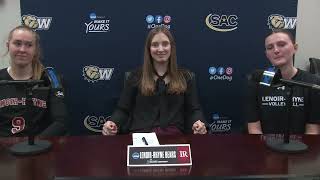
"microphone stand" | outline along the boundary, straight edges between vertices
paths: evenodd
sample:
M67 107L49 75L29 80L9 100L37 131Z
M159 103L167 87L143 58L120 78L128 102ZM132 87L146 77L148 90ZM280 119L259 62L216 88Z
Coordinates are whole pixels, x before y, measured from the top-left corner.
M288 113L287 118L287 125L284 134L283 142L280 140L273 140L267 139L266 144L267 146L273 150L280 152L289 153L298 153L306 151L308 148L308 146L302 142L295 140L290 140L290 124L293 101L292 102L293 90L293 86L297 86L318 90L320 90L320 86L314 84L291 80L281 79L279 81L284 84L288 86L289 90L289 91L286 92L287 98L286 102L287 112Z
M10 152L15 155L27 156L28 155L35 155L49 151L52 145L51 142L44 140L35 140L35 135L33 130L34 128L34 124L31 119L31 117L25 121L26 123L26 128L28 136L28 140L23 142L18 143L10 147ZM16 85L20 85L24 86L26 93L26 105L27 113L32 111L33 101L32 101L34 86L39 84L43 84L43 80L25 80L20 81L0 81L0 85L10 85L8 84Z

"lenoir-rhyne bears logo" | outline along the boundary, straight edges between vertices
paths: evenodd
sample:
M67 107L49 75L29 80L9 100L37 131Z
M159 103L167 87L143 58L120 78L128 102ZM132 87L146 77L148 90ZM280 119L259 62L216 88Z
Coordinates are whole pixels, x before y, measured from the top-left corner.
M100 80L110 80L114 70L114 68L101 68L97 66L91 65L87 66L86 65L83 69L83 75L84 79L88 81L89 82L96 82Z
M268 18L268 25L270 29L294 29L296 25L296 21L297 21L296 17L286 17L282 15L278 14L271 14Z
M36 17L38 16L27 14L29 15L23 15L22 18L22 23L27 26L35 30L48 30L52 21L52 17Z

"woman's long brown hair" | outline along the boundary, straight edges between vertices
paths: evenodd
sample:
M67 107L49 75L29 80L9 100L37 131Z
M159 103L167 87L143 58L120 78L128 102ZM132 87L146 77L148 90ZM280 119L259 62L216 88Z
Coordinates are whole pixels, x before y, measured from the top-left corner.
M140 86L142 94L147 96L149 95L153 95L155 92L155 86L154 73L153 60L151 56L150 51L151 42L153 38L156 34L161 33L165 34L169 39L171 47L171 54L169 58L168 69L167 69L170 80L168 87L168 93L173 94L178 94L183 93L186 91L187 85L186 80L181 70L178 70L176 51L176 44L174 39L172 35L168 29L164 26L160 26L151 30L147 36L145 44L144 53L144 61L142 69L142 76L140 82Z

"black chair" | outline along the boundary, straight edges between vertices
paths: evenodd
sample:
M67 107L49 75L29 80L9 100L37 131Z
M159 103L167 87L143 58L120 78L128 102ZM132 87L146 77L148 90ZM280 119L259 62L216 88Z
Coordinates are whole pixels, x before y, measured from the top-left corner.
M310 67L310 72L313 74L320 75L320 59L318 58L311 57L310 59L309 57Z
M127 122L123 125L121 126L118 133L121 134L127 134L129 133L129 129L130 121L131 121L129 118L128 122ZM123 84L125 87L125 84L132 72L130 71L126 71L124 74L124 79Z

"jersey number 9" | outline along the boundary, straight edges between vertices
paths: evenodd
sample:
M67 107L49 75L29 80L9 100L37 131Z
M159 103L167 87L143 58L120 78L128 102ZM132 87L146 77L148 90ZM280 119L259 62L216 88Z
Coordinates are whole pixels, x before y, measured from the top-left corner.
M16 117L12 119L12 126L11 130L12 134L15 134L22 131L23 129L24 131L25 125L25 119L22 117Z

